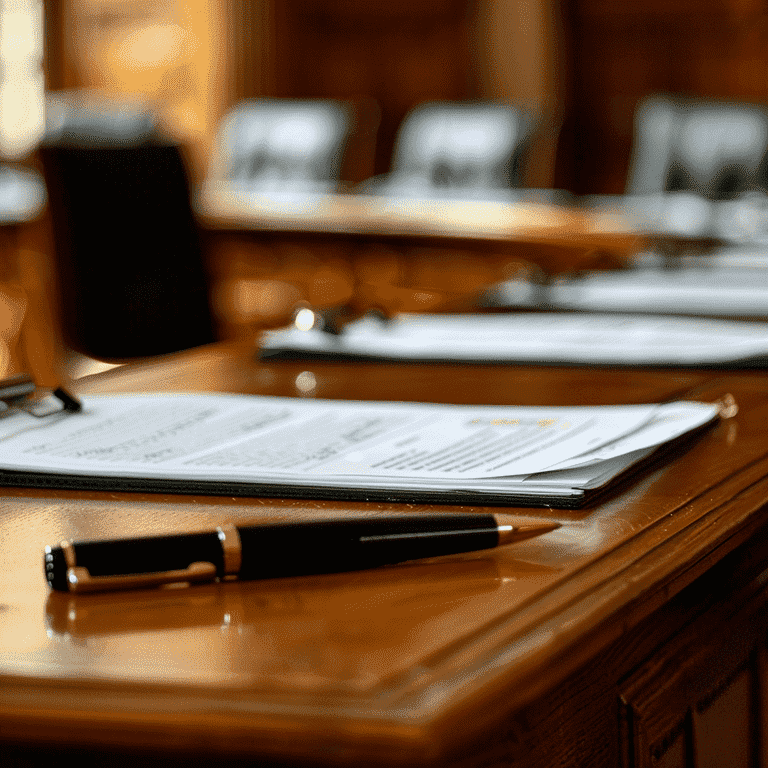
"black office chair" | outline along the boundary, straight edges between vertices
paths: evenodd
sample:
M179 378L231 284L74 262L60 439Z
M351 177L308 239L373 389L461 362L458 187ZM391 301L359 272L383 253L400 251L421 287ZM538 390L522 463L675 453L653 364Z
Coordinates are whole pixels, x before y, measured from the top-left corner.
M641 102L636 112L632 159L626 192L631 195L649 195L665 192L691 192L710 200L727 200L736 198L748 191L768 191L768 177L765 159L768 148L768 109L757 105L709 100L653 96Z
M534 122L524 111L512 105L493 102L430 102L415 107L406 117L398 131L390 173L370 180L361 187L361 191L389 195L484 199L502 196L511 189L522 186L526 151L533 132Z
M215 341L216 333L208 295L209 288L199 233L190 203L190 189L180 148L159 139L151 115L125 106L70 98L64 108L62 98L53 107L48 134L39 152L48 191L61 303L62 340L72 349L95 359L115 361L167 353Z
M225 116L220 128L209 178L215 181L233 182L250 190L269 192L333 192L338 185L346 145L356 120L352 104L330 100L312 99L301 100L260 98L243 101Z

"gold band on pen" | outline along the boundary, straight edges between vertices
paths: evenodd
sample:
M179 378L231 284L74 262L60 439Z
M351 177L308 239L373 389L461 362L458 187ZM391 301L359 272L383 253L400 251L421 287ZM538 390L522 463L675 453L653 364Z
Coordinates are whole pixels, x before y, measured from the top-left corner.
M62 551L66 564L68 570L76 567L76 557L73 545L69 541L65 540L60 542L60 547Z
M235 575L239 574L242 563L242 545L238 529L232 523L228 523L221 526L217 527L216 531L221 544L224 562L224 569L225 575Z

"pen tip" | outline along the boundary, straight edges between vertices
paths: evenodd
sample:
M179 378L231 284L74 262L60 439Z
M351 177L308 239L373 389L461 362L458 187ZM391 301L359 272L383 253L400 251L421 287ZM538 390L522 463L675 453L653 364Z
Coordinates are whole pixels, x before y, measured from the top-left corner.
M512 525L500 524L499 529L499 539L498 546L519 542L545 534L561 527L560 523L552 522L546 523L535 523L524 525Z

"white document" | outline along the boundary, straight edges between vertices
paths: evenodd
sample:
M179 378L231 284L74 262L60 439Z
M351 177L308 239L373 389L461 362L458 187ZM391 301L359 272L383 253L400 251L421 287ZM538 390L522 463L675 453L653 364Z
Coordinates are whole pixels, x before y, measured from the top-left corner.
M261 348L266 357L271 353L316 354L332 356L360 356L381 359L411 360L502 361L590 364L683 365L725 364L768 359L768 324L735 322L678 317L657 317L640 315L525 313L451 315L403 314L386 324L372 318L364 318L345 327L344 332L337 337L317 330L302 331L294 328L264 333Z
M427 491L439 494L456 492L518 496L571 496L613 477L657 447L715 419L718 406L684 401L658 405L571 407L463 406L427 404L316 400L219 394L87 396L82 412L38 419L23 413L10 413L0 419L0 472L55 474L59 476L210 482L212 492L228 483L249 484L257 495L272 486L312 489Z
M755 260L754 266L738 266L739 253L732 251L722 253L722 266L717 262L717 255L695 267L686 265L674 270L641 269L628 271L596 272L580 280L562 280L552 285L549 294L549 305L562 310L584 310L594 312L637 312L663 314L670 313L679 315L768 318L768 271ZM742 333L752 332L762 339L764 333L762 323L730 323L723 326L744 326ZM688 318L688 323L705 322Z

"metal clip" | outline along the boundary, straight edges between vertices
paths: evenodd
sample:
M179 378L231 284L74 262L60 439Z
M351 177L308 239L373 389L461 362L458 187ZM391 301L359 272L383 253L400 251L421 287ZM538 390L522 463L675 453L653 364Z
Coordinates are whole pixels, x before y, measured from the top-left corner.
M191 563L186 569L146 573L92 577L87 568L76 564L74 548L70 542L62 541L61 546L67 565L67 581L70 592L79 593L158 586L178 582L196 582L213 581L217 574L216 566L212 563L200 561Z
M216 568L214 564L207 562L193 562L185 569L171 571L113 576L104 576L92 577L87 568L81 566L67 569L67 579L70 592L78 593L157 586L170 583L181 582L194 582L213 581L216 577Z

